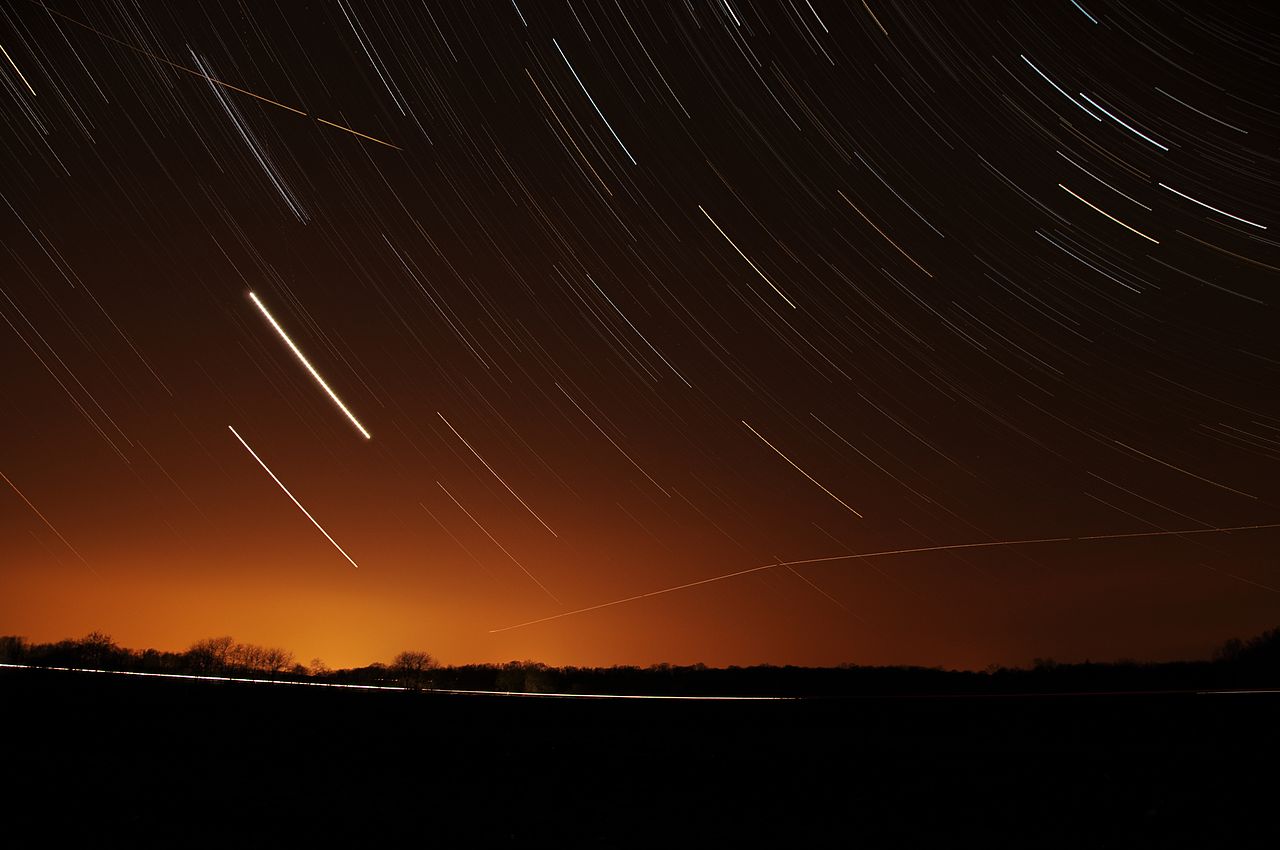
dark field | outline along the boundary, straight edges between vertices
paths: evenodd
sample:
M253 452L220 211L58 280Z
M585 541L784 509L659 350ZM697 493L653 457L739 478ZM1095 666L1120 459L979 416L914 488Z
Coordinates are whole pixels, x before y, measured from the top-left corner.
M461 696L145 679L93 674L0 670L5 729L6 824L37 823L44 844L152 841L181 845L211 841L254 844L317 839L368 843L391 836L419 843L542 845L583 842L601 845L752 842L910 846L941 840L949 845L1099 847L1172 846L1274 846L1279 694L847 699L770 702L677 702Z

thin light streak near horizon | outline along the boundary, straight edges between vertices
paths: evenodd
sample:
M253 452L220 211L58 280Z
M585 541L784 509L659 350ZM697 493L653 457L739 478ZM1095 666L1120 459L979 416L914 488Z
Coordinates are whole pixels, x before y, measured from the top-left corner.
M83 673L198 681L358 690L365 691L381 691L489 697L511 697L539 699L641 700L686 701L799 701L804 697L780 696L701 695L579 693L433 688L414 688L398 685L380 685L237 677L196 674L160 673L137 671L0 663L0 668L60 672Z
M942 551L1053 543L1189 535L1280 528L1280 522L1276 523L1200 529L1146 532L1133 532L1080 536L1068 536L964 543L900 549L784 561L778 561L628 597L491 630L487 633L494 634L509 631L675 592L758 572L779 568L830 562Z

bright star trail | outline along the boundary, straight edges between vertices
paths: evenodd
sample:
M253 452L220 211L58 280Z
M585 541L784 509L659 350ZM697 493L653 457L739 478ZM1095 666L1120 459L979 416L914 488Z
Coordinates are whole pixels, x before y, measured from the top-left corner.
M254 293L250 291L249 296L271 325L295 356L336 405L363 436L366 440L371 439L371 435L357 419L320 375L264 305Z
M1130 4L1113 0L650 2L639 0L121 3L11 1L0 11L0 363L0 632L49 642L99 629L124 645L174 650L222 633L345 667L420 647L446 663L920 665L979 669L1034 660L1202 658L1228 636L1261 633L1280 621L1280 297L1279 11L1273 3ZM302 524L261 476L260 465L310 521ZM354 566L342 569L316 529Z

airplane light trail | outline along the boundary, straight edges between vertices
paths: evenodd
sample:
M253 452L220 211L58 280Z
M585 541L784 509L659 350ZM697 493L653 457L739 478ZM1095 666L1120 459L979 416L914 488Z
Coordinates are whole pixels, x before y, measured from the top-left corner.
M1167 531L1118 533L1083 536L1071 536L962 543L890 550L785 561L777 561L729 573L698 580L667 588L635 595L488 631L491 634L509 631L589 612L713 583L753 573L785 567L890 556L954 550L1055 543L1186 535L1280 528L1280 523Z
M360 432L366 440L371 439L371 435L333 391L299 349L260 300L254 292L248 293L252 300L293 353L334 402Z
M229 430L286 494L301 511L343 556L354 567L358 569L358 565L342 548L301 504L232 426L228 425Z
M301 116L313 118L317 122L396 150L404 149L389 142L355 130L347 126L311 115L302 110L215 78L202 72L177 63L125 41L110 35L62 12L49 8L41 3L39 4L49 15L54 15L76 26L92 32L105 39L177 70L206 80L211 83Z

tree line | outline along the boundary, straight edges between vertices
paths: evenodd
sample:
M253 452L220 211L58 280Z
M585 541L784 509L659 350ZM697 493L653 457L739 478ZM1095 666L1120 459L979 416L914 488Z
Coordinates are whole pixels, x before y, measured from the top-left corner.
M841 697L868 694L974 694L1280 687L1280 627L1247 640L1229 639L1209 659L1168 662L1133 661L1062 663L1037 658L1030 667L990 667L983 671L960 671L908 666L862 666L850 664L824 668L764 665L712 669L703 664L599 667L554 667L534 661L443 666L429 653L417 650L402 651L388 663L377 662L361 667L332 669L317 657L303 665L287 650L238 642L228 636L202 639L181 652L123 648L102 632L52 643L35 643L18 636L0 636L0 663L49 668L69 668L356 685L530 693L785 696Z

